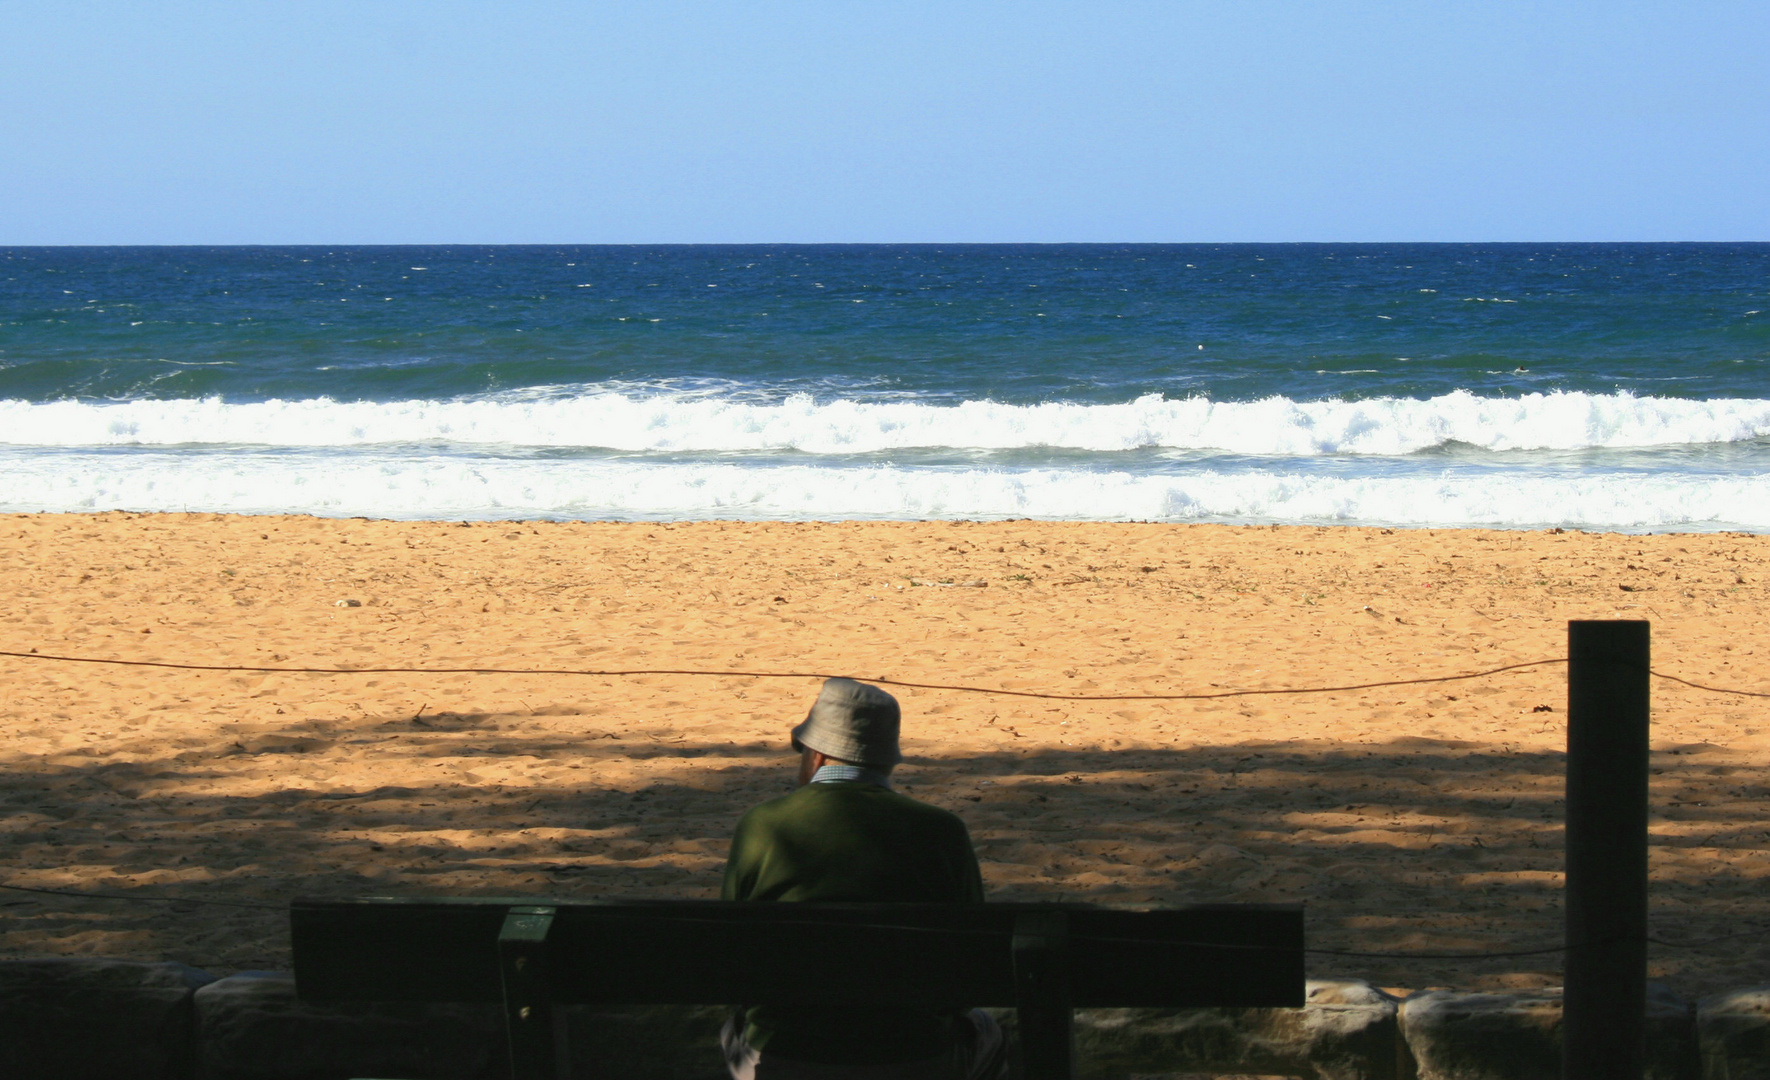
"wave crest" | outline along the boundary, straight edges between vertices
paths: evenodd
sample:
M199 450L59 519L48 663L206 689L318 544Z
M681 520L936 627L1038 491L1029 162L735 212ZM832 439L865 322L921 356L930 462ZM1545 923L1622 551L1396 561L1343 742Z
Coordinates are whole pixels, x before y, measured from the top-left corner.
M1057 402L1020 405L983 400L946 404L815 399L803 394L772 403L683 394L590 392L544 399L510 397L341 403L327 398L231 403L215 398L100 403L0 401L0 444L44 447L250 445L317 448L422 443L702 453L772 451L842 454L945 448L976 450L1049 448L1104 452L1149 448L1222 451L1265 456L1403 455L1455 442L1495 451L1636 447L1736 442L1770 435L1770 399L1696 400L1558 391L1495 399L1458 391L1431 398L1299 401L1277 396L1251 402L1214 402L1202 396L1171 400L1155 393L1112 405Z
M52 455L19 455L0 462L0 511L199 511L448 520L471 518L839 520L843 519L1000 518L1464 525L1649 529L1770 528L1770 476L1588 475L1500 470L1452 475L1439 470L1391 476L1343 476L1273 468L1155 475L1091 469L910 469L891 466L774 466L492 459L241 452L189 455L153 451L126 455L76 451Z

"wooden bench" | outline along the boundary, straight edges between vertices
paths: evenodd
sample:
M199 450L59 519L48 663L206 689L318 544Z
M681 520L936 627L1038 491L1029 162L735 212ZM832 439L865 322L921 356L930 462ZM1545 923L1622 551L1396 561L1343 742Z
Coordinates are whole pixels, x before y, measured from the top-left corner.
M349 901L297 900L290 915L298 996L309 1002L502 1002L506 1014L512 1080L555 1080L569 1075L569 1047L553 1010L556 1005L791 1003L1016 1008L1026 1080L1068 1080L1073 1070L1072 1009L1082 1007L1291 1007L1304 1005L1303 923L1300 905L1207 905L1149 910L1043 903L921 904L732 903L713 901L559 903L521 899L364 899Z

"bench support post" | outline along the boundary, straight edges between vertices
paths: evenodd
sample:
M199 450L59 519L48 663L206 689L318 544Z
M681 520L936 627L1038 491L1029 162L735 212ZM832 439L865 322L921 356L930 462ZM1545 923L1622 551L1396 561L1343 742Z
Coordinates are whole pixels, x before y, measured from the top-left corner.
M1016 919L1012 941L1017 1019L1022 1050L1025 1080L1071 1080L1074 1073L1073 1021L1068 956L1068 917L1063 911L1025 913Z
M1565 900L1566 944L1563 1039L1565 1080L1641 1080L1645 1062L1646 945L1648 896L1649 625L1648 621L1570 621L1567 719Z
M499 936L498 946L510 1059L510 1080L562 1080L569 1077L569 1062L563 1040L556 1028L548 969L547 939L556 913L553 907L514 907L508 912Z

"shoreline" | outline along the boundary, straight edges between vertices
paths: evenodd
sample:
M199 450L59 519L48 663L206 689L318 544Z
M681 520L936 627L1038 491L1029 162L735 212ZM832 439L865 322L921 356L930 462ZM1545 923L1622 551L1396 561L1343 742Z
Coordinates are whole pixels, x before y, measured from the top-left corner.
M0 515L0 585L14 601L0 625L0 649L145 660L338 667L790 668L1061 693L1155 693L1341 685L1471 671L1562 655L1568 618L1651 618L1656 669L1713 685L1770 691L1762 633L1770 539L1758 533L1607 533L1387 527L1046 522L422 522L313 517L107 513ZM816 690L811 679L181 672L0 658L8 728L5 855L15 885L259 900L400 891L710 896L735 816L789 782L785 734ZM1132 902L1305 901L1312 944L1323 948L1472 950L1558 942L1561 674L1543 667L1459 683L1177 702L1057 701L904 689L907 792L957 811L971 825L991 896ZM1770 720L1759 703L1654 680L1653 898L1656 935L1705 940L1769 918L1770 838L1763 830ZM287 966L276 916L242 910L196 921L165 906L36 896L14 906L0 954L169 957L218 971ZM1654 974L1691 994L1763 982L1770 941L1653 951ZM1383 985L1540 986L1559 977L1528 962L1373 962L1331 969Z
M961 517L685 517L668 515L590 518L556 516L456 517L402 517L349 514L290 513L281 511L136 510L111 508L102 510L70 509L0 510L0 520L49 516L91 518L295 519L325 522L372 522L397 525L568 526L825 525L841 526L1002 525L1202 527L1257 530L1304 529L1517 534L1535 533L1625 537L1674 536L1770 537L1770 526L1760 530L1732 525L1711 528L1641 529L1577 526L1542 523L1507 525L1471 523L1402 523L1375 520L1321 522L1272 519L1190 519L981 516Z

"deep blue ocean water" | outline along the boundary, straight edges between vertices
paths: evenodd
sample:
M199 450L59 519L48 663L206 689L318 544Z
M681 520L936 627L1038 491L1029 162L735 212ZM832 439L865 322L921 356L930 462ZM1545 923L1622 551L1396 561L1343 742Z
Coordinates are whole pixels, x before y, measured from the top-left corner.
M1008 518L1770 530L1770 244L1534 245L1094 245L0 249L0 511L199 510L427 518Z

